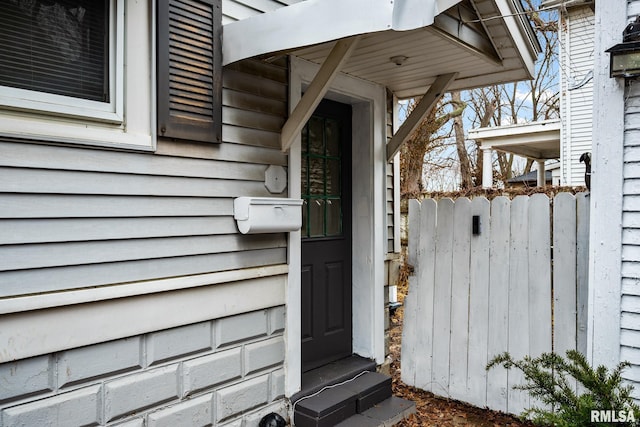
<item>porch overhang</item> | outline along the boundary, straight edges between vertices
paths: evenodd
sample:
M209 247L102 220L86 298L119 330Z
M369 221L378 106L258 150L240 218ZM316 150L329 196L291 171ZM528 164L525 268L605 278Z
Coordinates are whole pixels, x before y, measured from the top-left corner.
M475 140L480 143L480 148L483 153L483 168L482 187L487 188L493 187L493 151L499 151L516 154L536 161L538 165L538 186L544 186L546 181L545 176L545 160L560 158L560 139L561 123L559 119L505 126L478 128L469 131L468 138Z
M535 160L560 159L560 135L561 123L558 119L537 122L504 126L469 129L468 138L480 142L482 150L496 150L515 154Z
M521 9L518 2L507 0L408 0L400 1L378 0L308 0L236 22L224 25L223 64L229 64L246 58L291 55L320 64L324 63L338 40L360 35L357 47L342 65L339 71L386 87L401 99L425 94L438 76L457 72L457 78L447 89L458 90L531 78L534 71L534 63L540 47L526 18L520 15Z

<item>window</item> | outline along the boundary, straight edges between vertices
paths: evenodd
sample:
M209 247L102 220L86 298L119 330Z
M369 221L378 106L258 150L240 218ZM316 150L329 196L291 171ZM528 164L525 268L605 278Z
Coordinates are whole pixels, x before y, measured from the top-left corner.
M6 0L0 10L0 119L4 123L0 130L0 136L47 141L150 150L155 148L154 136L155 108L154 102L155 66L153 43L155 25L152 0L140 1L114 0Z
M155 149L155 134L171 139L221 143L222 123L221 0L144 0L138 1L116 0L6 0L0 10L0 118L2 122L0 136L46 141L149 150Z
M120 29L116 28L117 15L122 13L111 0L59 0L55 1L37 0L9 0L0 11L0 74L0 87L4 96L0 100L6 107L46 111L59 114L75 115L116 122L122 121L122 115L117 102L122 92L115 80L117 72L115 65L122 62L116 43L117 34Z
M109 51L108 25L109 19L109 2L105 0L96 2L67 0L51 2L11 0L3 6L0 18L0 45L4 47L0 52L0 85L19 89L49 93L108 103L110 98L108 77Z

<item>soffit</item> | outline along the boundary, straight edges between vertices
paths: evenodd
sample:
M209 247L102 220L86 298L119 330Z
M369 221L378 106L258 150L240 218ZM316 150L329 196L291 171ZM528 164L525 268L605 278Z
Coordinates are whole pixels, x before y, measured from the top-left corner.
M413 24L404 27L418 27L402 31L366 31L367 26L361 22L366 16L366 8L354 23L354 33L361 35L357 47L342 69L344 73L388 87L398 98L406 98L424 94L438 75L457 72L458 77L448 90L465 89L531 78L539 46L527 25L520 16L510 16L517 11L512 0L457 0L448 2L441 0L424 0L424 4L452 6L433 15L431 24L425 17L422 22L429 25ZM304 33L304 23L281 21L286 26L291 26L289 45L294 46L279 50L265 46L258 56L265 58L287 54L321 64L331 51L336 39L308 46L313 37ZM229 56L237 55L233 50L234 44L243 43L246 48L251 41L242 39L240 26L228 32L225 25L225 43L229 43L226 50ZM260 27L273 30L278 20L263 16L255 20L253 29L258 33ZM349 33L348 17L335 12L332 19L340 22L340 35L344 36ZM405 62L398 66L390 59L399 56L407 57ZM261 51L258 46L250 45L252 54ZM305 46L295 47L297 37ZM306 3L301 3L280 9L276 12ZM228 33L232 39L227 39Z

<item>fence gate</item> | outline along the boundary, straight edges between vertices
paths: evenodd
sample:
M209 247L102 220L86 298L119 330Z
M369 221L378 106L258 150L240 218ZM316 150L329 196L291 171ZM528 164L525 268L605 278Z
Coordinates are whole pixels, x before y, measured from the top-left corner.
M544 352L554 351L563 354L569 349L577 349L586 354L586 344L589 201L588 194L559 193L553 200L542 194L514 198L498 197L490 201L485 198L410 201L408 262L414 266L405 303L402 343L402 379L405 383L443 396L500 411L519 414L530 405L528 395L511 387L523 381L521 373L497 367L487 372L485 366L492 357L507 350L517 360L526 355L535 357Z

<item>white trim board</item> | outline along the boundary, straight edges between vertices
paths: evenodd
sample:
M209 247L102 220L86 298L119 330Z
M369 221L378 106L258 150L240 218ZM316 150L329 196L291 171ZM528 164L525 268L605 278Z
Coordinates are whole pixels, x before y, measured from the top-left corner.
M386 92L384 87L340 73L335 79L325 98L353 105L353 168L352 175L353 197L353 291L353 353L375 360L380 365L384 360L384 261L386 242L385 220L386 190L386 117L385 104ZM285 368L285 394L290 397L301 389L301 313L300 309L301 287L301 247L300 232L290 233L289 246L289 278L287 286L287 324L285 330L286 349ZM312 81L320 67L315 64L292 56L290 72L290 109L294 108L306 86ZM300 139L299 134L292 144L289 159L289 197L300 198Z
M623 182L623 152L625 111L624 102L624 79L613 79L609 77L609 56L604 50L622 41L620 29L627 25L626 2L607 2L601 1L596 3L596 28L595 35L593 137L590 231L588 318L587 335L587 357L592 364L613 367L619 362L620 354L621 279Z
M0 299L0 315L21 312L89 303L119 298L135 297L150 294L219 284L287 274L288 270L286 265L269 266L250 268L171 278L103 286L92 288L72 290Z
M286 276L280 275L214 285L143 295L135 297L114 299L92 303L75 305L70 308L61 307L0 316L0 363L6 362L136 335L277 306L284 304ZM238 295L251 295L251 298L239 298Z

